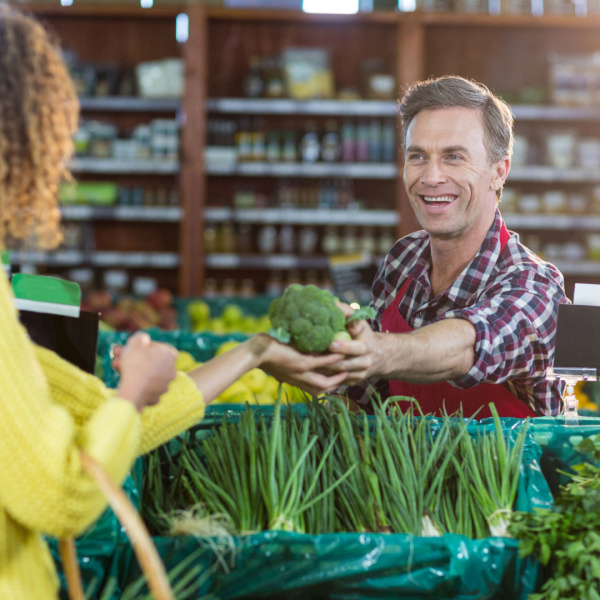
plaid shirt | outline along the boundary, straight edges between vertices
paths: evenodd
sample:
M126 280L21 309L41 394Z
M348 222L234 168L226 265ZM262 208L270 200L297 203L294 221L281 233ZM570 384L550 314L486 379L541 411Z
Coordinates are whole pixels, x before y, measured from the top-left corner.
M467 319L476 328L475 361L468 373L448 382L456 387L466 389L481 383L503 384L538 415L557 415L561 410L562 384L545 380L545 371L553 362L558 305L569 302L565 295L562 274L551 264L543 261L519 242L518 235L513 232L501 253L499 236L503 221L497 209L495 220L476 256L449 288L437 297L433 297L429 276L431 264L430 241L426 231L419 231L398 240L382 263L372 287L373 299L371 304L378 312L371 324L374 330L381 331L382 315L410 275L412 280L399 306L399 313L414 330L447 318ZM341 390L359 403L367 404L374 387L384 398L390 396L387 380L371 379Z

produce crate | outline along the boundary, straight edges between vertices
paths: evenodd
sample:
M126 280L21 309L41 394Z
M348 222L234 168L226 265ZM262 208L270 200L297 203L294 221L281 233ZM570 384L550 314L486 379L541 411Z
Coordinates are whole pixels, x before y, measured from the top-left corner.
M204 362L212 358L220 345L230 340L241 341L248 339L246 335L239 333L220 335L209 333L194 333L187 331L166 331L158 329L145 330L153 340L170 344L179 350L188 351L197 361ZM114 345L123 345L132 334L128 332L99 332L97 347L97 355L99 359L99 374L107 386L113 388L117 386L119 378L118 374L111 366L111 350Z
M182 298L174 298L173 303L177 311L179 328L187 331L191 330L191 320L188 310L190 304L198 301L205 302L210 309L211 317L219 317L227 305L237 305L245 316L259 317L268 314L268 310L274 296L265 294L251 297L244 297L240 296L226 297L221 296L210 298L203 297L194 299Z
M568 481L568 477L558 471L569 471L570 467L588 460L586 456L578 451L575 447L582 439L600 434L600 418L580 415L577 425L564 425L564 417L542 417L531 420L531 432L536 442L540 445L542 452L540 463L545 477L554 495L559 487Z
M235 559L226 570L220 566L210 543L193 536L153 538L168 571L195 552L194 565L207 575L190 597L199 598L208 595L222 600L260 598L360 600L370 598L503 599L525 599L535 588L540 574L536 560L519 560L517 540L497 537L474 540L460 535L448 534L438 537L418 537L404 534L344 533L313 535L273 531L235 537ZM530 511L535 507L552 506L552 497L539 467L541 450L528 432L521 469L516 509ZM124 544L116 554L112 571L119 573L120 583L124 586L139 578L139 568ZM211 412L197 430L200 436L208 435L222 415L237 419L242 409L219 407L218 411ZM502 425L507 436L519 430L523 422L513 419L502 419ZM494 426L491 418L470 425L471 435ZM176 455L180 442L174 440L164 447ZM262 413L268 415L273 407L261 407ZM302 406L293 409L301 412Z

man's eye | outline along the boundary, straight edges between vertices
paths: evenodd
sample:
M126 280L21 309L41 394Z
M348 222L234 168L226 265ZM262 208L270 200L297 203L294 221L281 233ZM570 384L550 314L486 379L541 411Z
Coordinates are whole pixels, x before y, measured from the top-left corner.
M452 154L448 156L449 160L456 161L460 160L463 158L459 155L455 154Z
M409 160L421 160L424 158L422 154L415 153L411 153L409 156Z

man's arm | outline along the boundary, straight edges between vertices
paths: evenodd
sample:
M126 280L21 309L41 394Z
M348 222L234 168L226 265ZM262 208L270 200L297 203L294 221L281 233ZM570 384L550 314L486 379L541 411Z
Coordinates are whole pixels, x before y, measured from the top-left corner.
M468 321L461 319L446 319L410 332L394 334L374 332L365 321L355 322L350 332L354 340L349 341L334 341L330 347L332 351L345 354L346 358L339 362L334 367L336 371L348 371L347 384L353 384L368 377L375 377L421 383L429 383L457 378L466 374L474 364L476 334L475 327Z
M468 388L479 383L498 383L518 379L523 382L530 382L543 376L553 357L558 305L567 301L560 280L530 269L519 270L515 269L488 289L473 305L448 312L442 316L442 320L405 334L383 334L370 331L366 323L360 323L353 332L356 339L343 345L334 346L338 352L347 352L349 356L331 369L351 369L348 380L353 382L367 373L419 383L447 381L460 388Z

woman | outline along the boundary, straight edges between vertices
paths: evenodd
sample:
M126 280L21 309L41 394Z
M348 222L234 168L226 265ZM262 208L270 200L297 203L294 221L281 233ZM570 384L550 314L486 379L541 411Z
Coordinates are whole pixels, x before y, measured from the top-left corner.
M122 481L137 455L154 448L203 418L205 405L249 369L263 367L281 379L296 384L313 393L335 388L346 374L327 377L316 372L341 358L340 354L307 358L263 335L252 338L187 375L175 372L176 353L172 347L152 342L146 334L135 334L117 356L121 379L117 391L106 389L102 382L60 359L56 354L31 343L16 318L8 280L0 268L0 527L0 598L14 600L44 600L57 598L58 582L51 558L40 534L62 537L78 535L106 508L104 498L78 461L81 449L101 464L115 481ZM0 6L0 225L0 249L11 239L36 239L41 248L54 248L60 241L60 215L56 200L59 181L67 174L66 163L72 152L72 137L78 122L78 100L60 52L36 20Z

